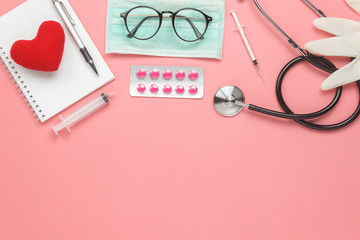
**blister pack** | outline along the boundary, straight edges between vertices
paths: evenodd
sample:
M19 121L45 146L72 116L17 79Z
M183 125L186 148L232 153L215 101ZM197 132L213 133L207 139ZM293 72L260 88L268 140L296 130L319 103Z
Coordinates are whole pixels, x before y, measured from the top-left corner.
M174 98L182 98L199 99L203 98L204 88L204 69L197 67L182 67L160 66L149 66L135 65L131 67L130 91L130 95L136 97L151 97Z

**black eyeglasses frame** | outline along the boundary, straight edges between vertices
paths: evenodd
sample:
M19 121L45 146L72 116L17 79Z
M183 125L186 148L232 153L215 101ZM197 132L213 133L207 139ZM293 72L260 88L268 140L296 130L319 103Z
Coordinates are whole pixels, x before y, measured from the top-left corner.
M204 39L204 36L208 28L209 24L213 19L209 16L200 10L199 9L191 8L184 8L180 9L175 12L169 11L159 11L151 7L147 6L138 6L133 8L132 8L120 14L120 15L124 20L126 28L129 33L127 37L131 38L135 38L139 40L148 40L152 38L157 34L161 27L164 13L165 14L170 14L172 19L172 24L175 34L182 40L186 42L193 42ZM147 38L139 38L134 35L135 34L137 30L146 19L145 17L131 32L129 28L128 29L127 18L129 14L129 13L138 8L148 8L153 10L158 14L159 20L159 24L158 28L155 33L151 36ZM190 19L186 19L192 27L194 30L197 37L197 39L193 40L188 40L181 37L176 30L175 26L175 22L177 14L184 10L193 10L198 12L202 14L204 17L206 21L206 25L205 29L203 33L200 33Z

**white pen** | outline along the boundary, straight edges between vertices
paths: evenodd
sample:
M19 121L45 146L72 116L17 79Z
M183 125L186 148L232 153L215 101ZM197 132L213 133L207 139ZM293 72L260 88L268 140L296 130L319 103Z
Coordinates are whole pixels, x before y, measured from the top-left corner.
M250 57L254 65L259 76L262 78L262 74L260 68L259 68L257 59L256 59L254 54L249 43L242 26L241 25L237 17L235 10L232 10L231 13L237 26L237 28L239 31L243 41L246 47Z
M95 73L99 76L98 72L96 68L93 60L86 48L84 44L78 34L75 28L75 23L61 0L52 0L54 5L72 37L79 48L81 52L87 63L91 66Z

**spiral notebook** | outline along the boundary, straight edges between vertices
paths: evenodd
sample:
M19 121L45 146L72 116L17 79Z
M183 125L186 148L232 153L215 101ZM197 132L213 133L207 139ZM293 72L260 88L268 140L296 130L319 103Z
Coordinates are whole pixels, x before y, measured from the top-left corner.
M114 76L107 65L91 39L67 0L62 0L65 6L76 24L76 29L92 57L99 72L99 78L94 72L84 59L55 8L52 0L29 0L1 17L0 18L0 55L3 65L18 88L30 108L41 122L45 121L114 79ZM62 61L58 71L54 72L40 72L27 69L16 64L10 57L10 50L13 43L18 40L30 40L35 38L39 27L43 22L49 20L58 21L62 26L65 33L65 46Z

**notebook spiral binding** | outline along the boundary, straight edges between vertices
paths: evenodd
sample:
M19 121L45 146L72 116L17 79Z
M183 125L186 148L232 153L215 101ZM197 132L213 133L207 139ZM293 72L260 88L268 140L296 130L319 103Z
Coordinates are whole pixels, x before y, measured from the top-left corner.
M3 47L0 46L0 65L2 65L5 69L7 73L16 87L18 91L21 95L30 110L37 119L38 120L40 120L39 117L42 112L42 111L39 106L40 105L36 105L36 101L28 88L26 84L22 79L21 81L21 77L16 69L11 60L6 54L6 53L3 48ZM42 115L43 118L46 115ZM28 99L30 99L31 103ZM36 109L33 108L35 107Z

